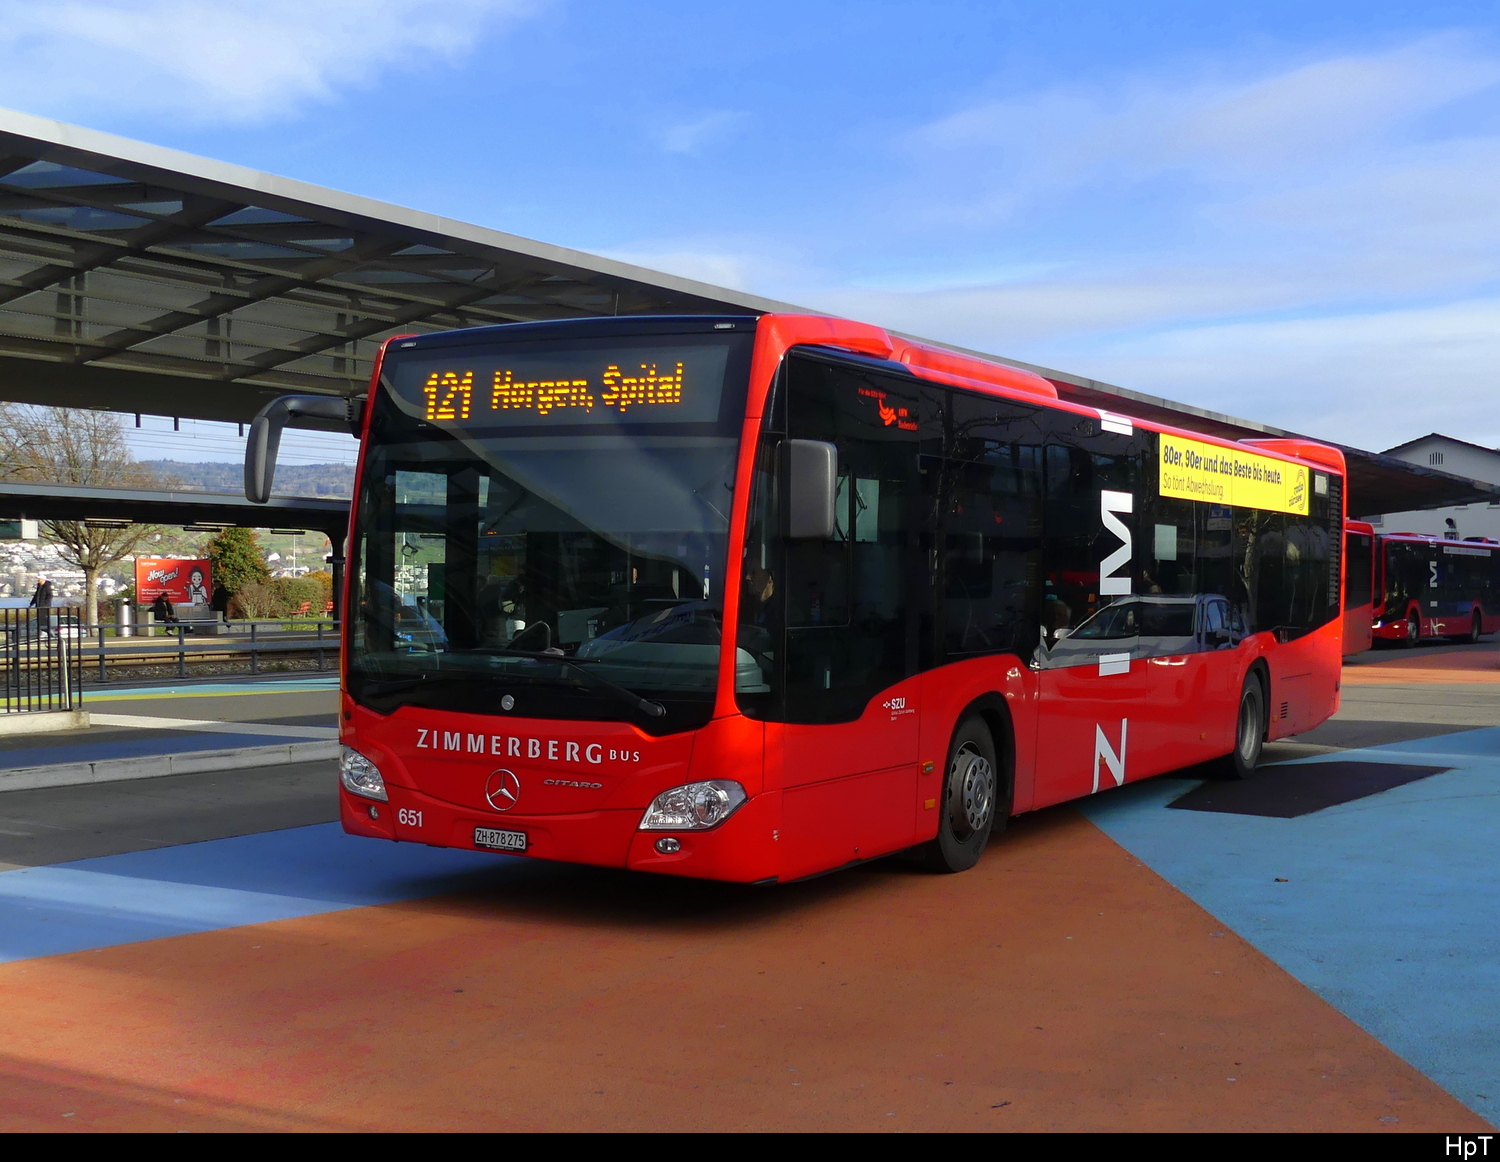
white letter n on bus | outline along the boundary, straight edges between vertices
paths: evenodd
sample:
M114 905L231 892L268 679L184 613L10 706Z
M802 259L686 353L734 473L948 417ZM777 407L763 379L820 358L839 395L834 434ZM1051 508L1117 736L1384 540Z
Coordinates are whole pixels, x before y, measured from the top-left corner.
M1125 780L1125 767L1127 743L1128 719L1121 719L1120 738L1118 754L1111 746L1100 725L1096 724L1096 733L1093 766L1093 780L1091 793L1097 793L1100 785L1099 775L1101 759L1107 768L1117 787L1121 786Z

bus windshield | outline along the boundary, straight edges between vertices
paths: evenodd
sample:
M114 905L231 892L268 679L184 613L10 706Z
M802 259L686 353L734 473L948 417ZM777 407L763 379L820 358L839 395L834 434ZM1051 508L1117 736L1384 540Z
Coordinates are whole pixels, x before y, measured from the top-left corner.
M700 725L710 715L716 685L732 491L743 410L749 336L674 335L425 349L388 360L376 398L357 505L351 599L350 695L381 712L408 705L533 717L624 720L657 733ZM666 711L656 718L638 707L641 698Z

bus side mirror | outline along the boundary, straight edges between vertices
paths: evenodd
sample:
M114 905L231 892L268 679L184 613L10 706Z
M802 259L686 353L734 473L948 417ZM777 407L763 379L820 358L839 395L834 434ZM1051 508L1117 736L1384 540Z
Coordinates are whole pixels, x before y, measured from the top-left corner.
M837 452L833 444L823 441L788 439L781 445L784 468L785 535L791 539L832 539L836 528Z
M246 448L244 476L244 490L247 499L256 504L265 504L271 495L281 434L293 418L300 417L328 420L348 425L353 434L358 436L363 412L363 401L331 396L292 395L280 397L264 407L253 420Z

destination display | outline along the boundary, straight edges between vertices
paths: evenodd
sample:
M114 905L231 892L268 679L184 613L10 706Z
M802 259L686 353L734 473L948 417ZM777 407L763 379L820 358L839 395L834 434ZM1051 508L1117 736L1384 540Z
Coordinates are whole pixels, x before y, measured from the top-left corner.
M431 358L418 357L396 361L388 376L394 395L407 413L430 423L474 427L603 425L713 422L719 418L729 348L721 343L676 344L660 342L647 346L577 348L508 354L490 348Z
M1163 433L1159 438L1159 492L1160 496L1302 515L1309 514L1309 469L1258 453L1206 443Z

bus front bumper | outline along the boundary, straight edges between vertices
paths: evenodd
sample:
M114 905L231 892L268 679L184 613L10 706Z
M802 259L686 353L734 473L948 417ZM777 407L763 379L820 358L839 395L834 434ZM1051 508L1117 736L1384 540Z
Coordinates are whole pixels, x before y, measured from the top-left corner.
M339 788L343 829L352 835L576 863L743 883L776 879L776 829L779 824L779 803L775 792L753 796L721 825L708 831L639 831L643 810L635 808L537 816L485 814L453 805L410 789L387 784L389 802L375 802ZM476 843L476 832L483 830L525 835L525 851L510 851ZM656 841L666 838L677 840L676 852L659 852Z

